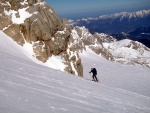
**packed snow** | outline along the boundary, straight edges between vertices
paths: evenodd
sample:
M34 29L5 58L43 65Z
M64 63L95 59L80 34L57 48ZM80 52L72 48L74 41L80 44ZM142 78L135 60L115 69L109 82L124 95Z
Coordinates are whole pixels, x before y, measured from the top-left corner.
M129 66L116 63L108 61L102 58L87 48L87 50L80 54L82 61L84 69L84 76L83 78L76 76L35 63L34 57L31 61L32 52L27 54L26 48L20 46L10 38L0 31L0 64L1 62L0 69L0 113L150 113L150 69L142 67L136 66ZM97 83L91 81L91 76L89 73L91 67L96 67L98 72L98 76L99 82Z

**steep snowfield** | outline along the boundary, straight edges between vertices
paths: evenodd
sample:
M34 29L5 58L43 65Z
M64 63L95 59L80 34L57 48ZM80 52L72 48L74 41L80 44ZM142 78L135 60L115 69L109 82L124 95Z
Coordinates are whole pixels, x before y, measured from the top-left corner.
M72 75L37 64L24 55L25 54L22 47L21 47L14 42L8 37L1 32L0 33L0 91L0 113L149 113L150 111L150 69L146 68L131 66L125 66L117 63L113 63L101 58L91 51L87 49L87 52L84 52L81 54L82 62L84 66L84 78L82 78ZM87 79L92 79L88 73L91 67L96 67L98 71L98 77L100 82L96 83Z
M149 83L150 77L150 70L149 68L145 68L138 66L133 66L118 64L120 63L111 62L101 58L94 53L92 51L88 50L90 52L85 52L82 54L81 55L84 67L84 78L86 78L90 79L90 75L88 69L90 69L92 67L96 67L98 72L98 76L101 85L104 85L112 87L118 87L116 88L127 90L133 92L150 97L150 86L149 88L150 81Z

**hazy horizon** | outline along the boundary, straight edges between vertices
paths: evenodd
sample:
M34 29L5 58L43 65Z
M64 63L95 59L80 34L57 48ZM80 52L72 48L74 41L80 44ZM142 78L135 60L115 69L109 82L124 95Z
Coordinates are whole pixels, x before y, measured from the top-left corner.
M61 1L59 0L49 1L51 0L45 0L46 2L50 4L60 18L75 19L87 17L93 17L108 14L110 14L122 12L132 12L140 10L145 10L150 9L150 1L148 0L132 0L134 1L129 0L125 0L119 1L121 0L116 0L112 1L104 0L98 1L100 0L95 0L94 2L90 0L78 0L74 1L66 0Z

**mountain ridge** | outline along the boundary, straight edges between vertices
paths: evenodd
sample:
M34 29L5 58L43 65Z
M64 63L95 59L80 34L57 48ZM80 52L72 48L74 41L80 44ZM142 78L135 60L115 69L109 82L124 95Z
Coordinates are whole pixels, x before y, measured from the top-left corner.
M106 15L101 16L92 18L84 18L72 21L74 27L75 26L84 26L89 29L90 32L92 33L96 32L103 33L107 33L109 34L123 32L128 32L139 27L146 27L150 26L150 10L140 10L142 11L132 12L124 12L112 14Z

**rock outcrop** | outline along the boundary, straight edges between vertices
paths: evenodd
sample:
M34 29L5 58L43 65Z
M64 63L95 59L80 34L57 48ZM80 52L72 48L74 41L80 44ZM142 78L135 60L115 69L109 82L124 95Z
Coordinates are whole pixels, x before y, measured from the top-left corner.
M81 76L83 76L83 70L81 62L81 60L78 55L78 53L74 53L74 51L70 50L68 50L68 44L70 40L71 32L71 26L67 25L66 24L67 20L63 19L60 19L52 8L42 0L0 0L0 30L1 30L9 36L15 41L19 44L23 46L26 42L32 44L33 46L33 50L37 59L43 62L43 63L47 61L52 55L57 56L61 56L61 58L66 60L62 62L66 65L65 71Z
M74 41L72 45L72 49L82 53L82 51L86 51L86 48L88 48L92 50L97 54L102 57L108 60L121 63L123 64L134 65L140 65L146 67L150 67L150 49L145 46L142 44L136 41L128 40L129 39L118 41L112 36L102 33L96 33L92 34L84 27L74 27L74 28L72 31L72 36Z
M102 35L98 35L98 33L92 34L84 27L74 27L74 29L72 31L72 36L74 41L74 45L72 47L78 51L83 52L81 51L86 50L85 47L87 47L94 51L97 54L107 59L108 60L114 61L114 59L111 53L109 52L108 51L108 50L104 48L102 43L104 42L104 37L106 42L107 39L107 42L112 42L116 40L111 37L112 36L108 37L109 36L103 37Z

